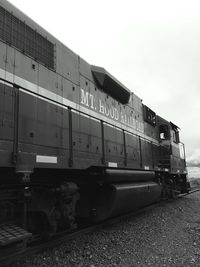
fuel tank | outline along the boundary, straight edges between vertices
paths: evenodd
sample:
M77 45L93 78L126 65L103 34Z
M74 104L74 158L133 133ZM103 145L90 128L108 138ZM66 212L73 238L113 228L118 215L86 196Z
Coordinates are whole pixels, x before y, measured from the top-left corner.
M161 186L155 182L149 181L147 182L124 183L120 184L106 184L101 187L95 195L94 206L94 221L101 221L111 217L114 217L126 213L133 211L146 206L155 202L159 200L161 195Z

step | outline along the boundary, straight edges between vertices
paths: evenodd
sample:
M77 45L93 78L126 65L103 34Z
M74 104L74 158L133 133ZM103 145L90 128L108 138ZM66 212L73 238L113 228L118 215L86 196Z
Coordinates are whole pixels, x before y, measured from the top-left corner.
M0 225L0 247L9 245L13 243L25 240L30 238L32 235L31 233L20 227L13 224L3 224L5 225Z

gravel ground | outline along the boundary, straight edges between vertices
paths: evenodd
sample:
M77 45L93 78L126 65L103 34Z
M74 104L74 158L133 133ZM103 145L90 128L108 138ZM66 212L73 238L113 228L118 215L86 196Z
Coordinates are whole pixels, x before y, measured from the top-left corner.
M159 207L143 212L135 217L134 216L119 223L102 229L90 234L84 235L60 246L56 248L26 259L25 261L12 266L65 266L84 267L117 266L123 267L130 266L151 266L155 267L168 266L182 266L186 267L191 266L200 266L200 192L198 192L169 203L162 203Z

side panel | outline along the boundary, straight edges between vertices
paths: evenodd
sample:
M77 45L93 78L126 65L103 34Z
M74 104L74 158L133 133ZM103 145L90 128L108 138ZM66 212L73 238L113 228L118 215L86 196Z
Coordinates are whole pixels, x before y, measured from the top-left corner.
M93 165L101 165L102 151L101 129L101 125L99 120L96 120L90 117L78 112L72 112L72 127L73 149L73 157L74 155L73 163L73 167L80 168L85 168L89 167Z
M31 153L35 153L35 155L50 156L54 156L58 158L58 165L55 167L68 167L69 149L69 127L68 110L63 108L62 106L56 105L51 102L26 93L24 91L20 91L19 103L19 151ZM47 165L39 163L41 167L46 167Z
M109 167L109 162L117 164L115 167L124 167L125 165L125 161L124 142L123 131L107 124L104 124L104 128L105 148L105 157Z
M5 44L1 42L0 43L0 68L1 76L5 78L5 74L6 60L6 44Z
M79 65L78 56L69 49L60 43L58 42L56 42L56 70L60 75L64 77L68 80L76 84L80 83L79 82Z
M36 143L36 139L37 131L36 133L37 127L36 129L37 113L37 102L38 102L37 98L30 95L26 93L20 92L19 97L19 142L21 145L21 149L26 151L27 150L31 152L33 149L36 153L36 149L32 146L29 146L29 150L28 147L26 150L25 145L33 145Z
M153 154L153 159L154 169L157 169L159 164L160 154L160 146L158 145L152 144Z
M13 83L14 83L14 79L15 63L15 49L7 45L6 48L6 69L5 80L7 80Z
M177 144L173 142L172 141L171 148L172 154L170 158L171 170L172 173L186 173L184 172L185 168L185 162L183 158L181 158L180 149L179 144Z
M12 165L13 141L14 133L14 92L13 88L5 84L0 83L0 166L5 167L13 166Z
M137 136L131 135L127 133L126 134L126 144L127 162L127 167L132 168L139 169L140 167L140 154L139 141L139 137Z
M19 81L16 77L20 77L24 79L22 80L26 80L34 84L34 91L37 91L38 81L38 74L39 64L35 61L19 52L20 51L15 50L15 82L17 85ZM26 87L27 86L25 82L22 83L23 87Z
M100 121L82 113L72 110L71 126L70 127L69 111L66 107L56 104L48 100L26 92L23 90L20 91L19 112L19 150L24 152L35 153L35 155L52 156L58 159L57 164L50 167L69 168L87 168L91 166L102 166L102 159L103 155L102 148L102 130ZM138 169L152 169L154 168L157 155L152 143L146 141L135 135L132 135L108 124L104 123L103 129L104 135L105 160L106 166L123 168ZM48 167L44 164L36 165L42 167ZM69 164L69 159L72 160L72 164ZM72 138L70 140L70 131Z
M149 170L149 169L153 169L153 150L152 143L148 142L145 140L141 139L141 146L142 160L142 164L143 168Z
M13 140L14 128L14 92L13 87L11 87L8 85L1 83L0 84L0 140L3 141L11 141Z

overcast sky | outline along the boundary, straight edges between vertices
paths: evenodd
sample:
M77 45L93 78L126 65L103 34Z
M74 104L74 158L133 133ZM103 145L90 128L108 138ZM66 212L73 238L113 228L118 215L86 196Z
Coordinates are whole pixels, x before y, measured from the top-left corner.
M142 99L144 103L164 118L173 122L181 128L181 139L185 143L188 160L197 159L200 163L200 1L188 0L125 0L121 1L113 0L103 0L99 1L91 0L59 0L55 1L43 0L26 1L20 0L9 0L15 5L66 45L91 64L102 66Z

